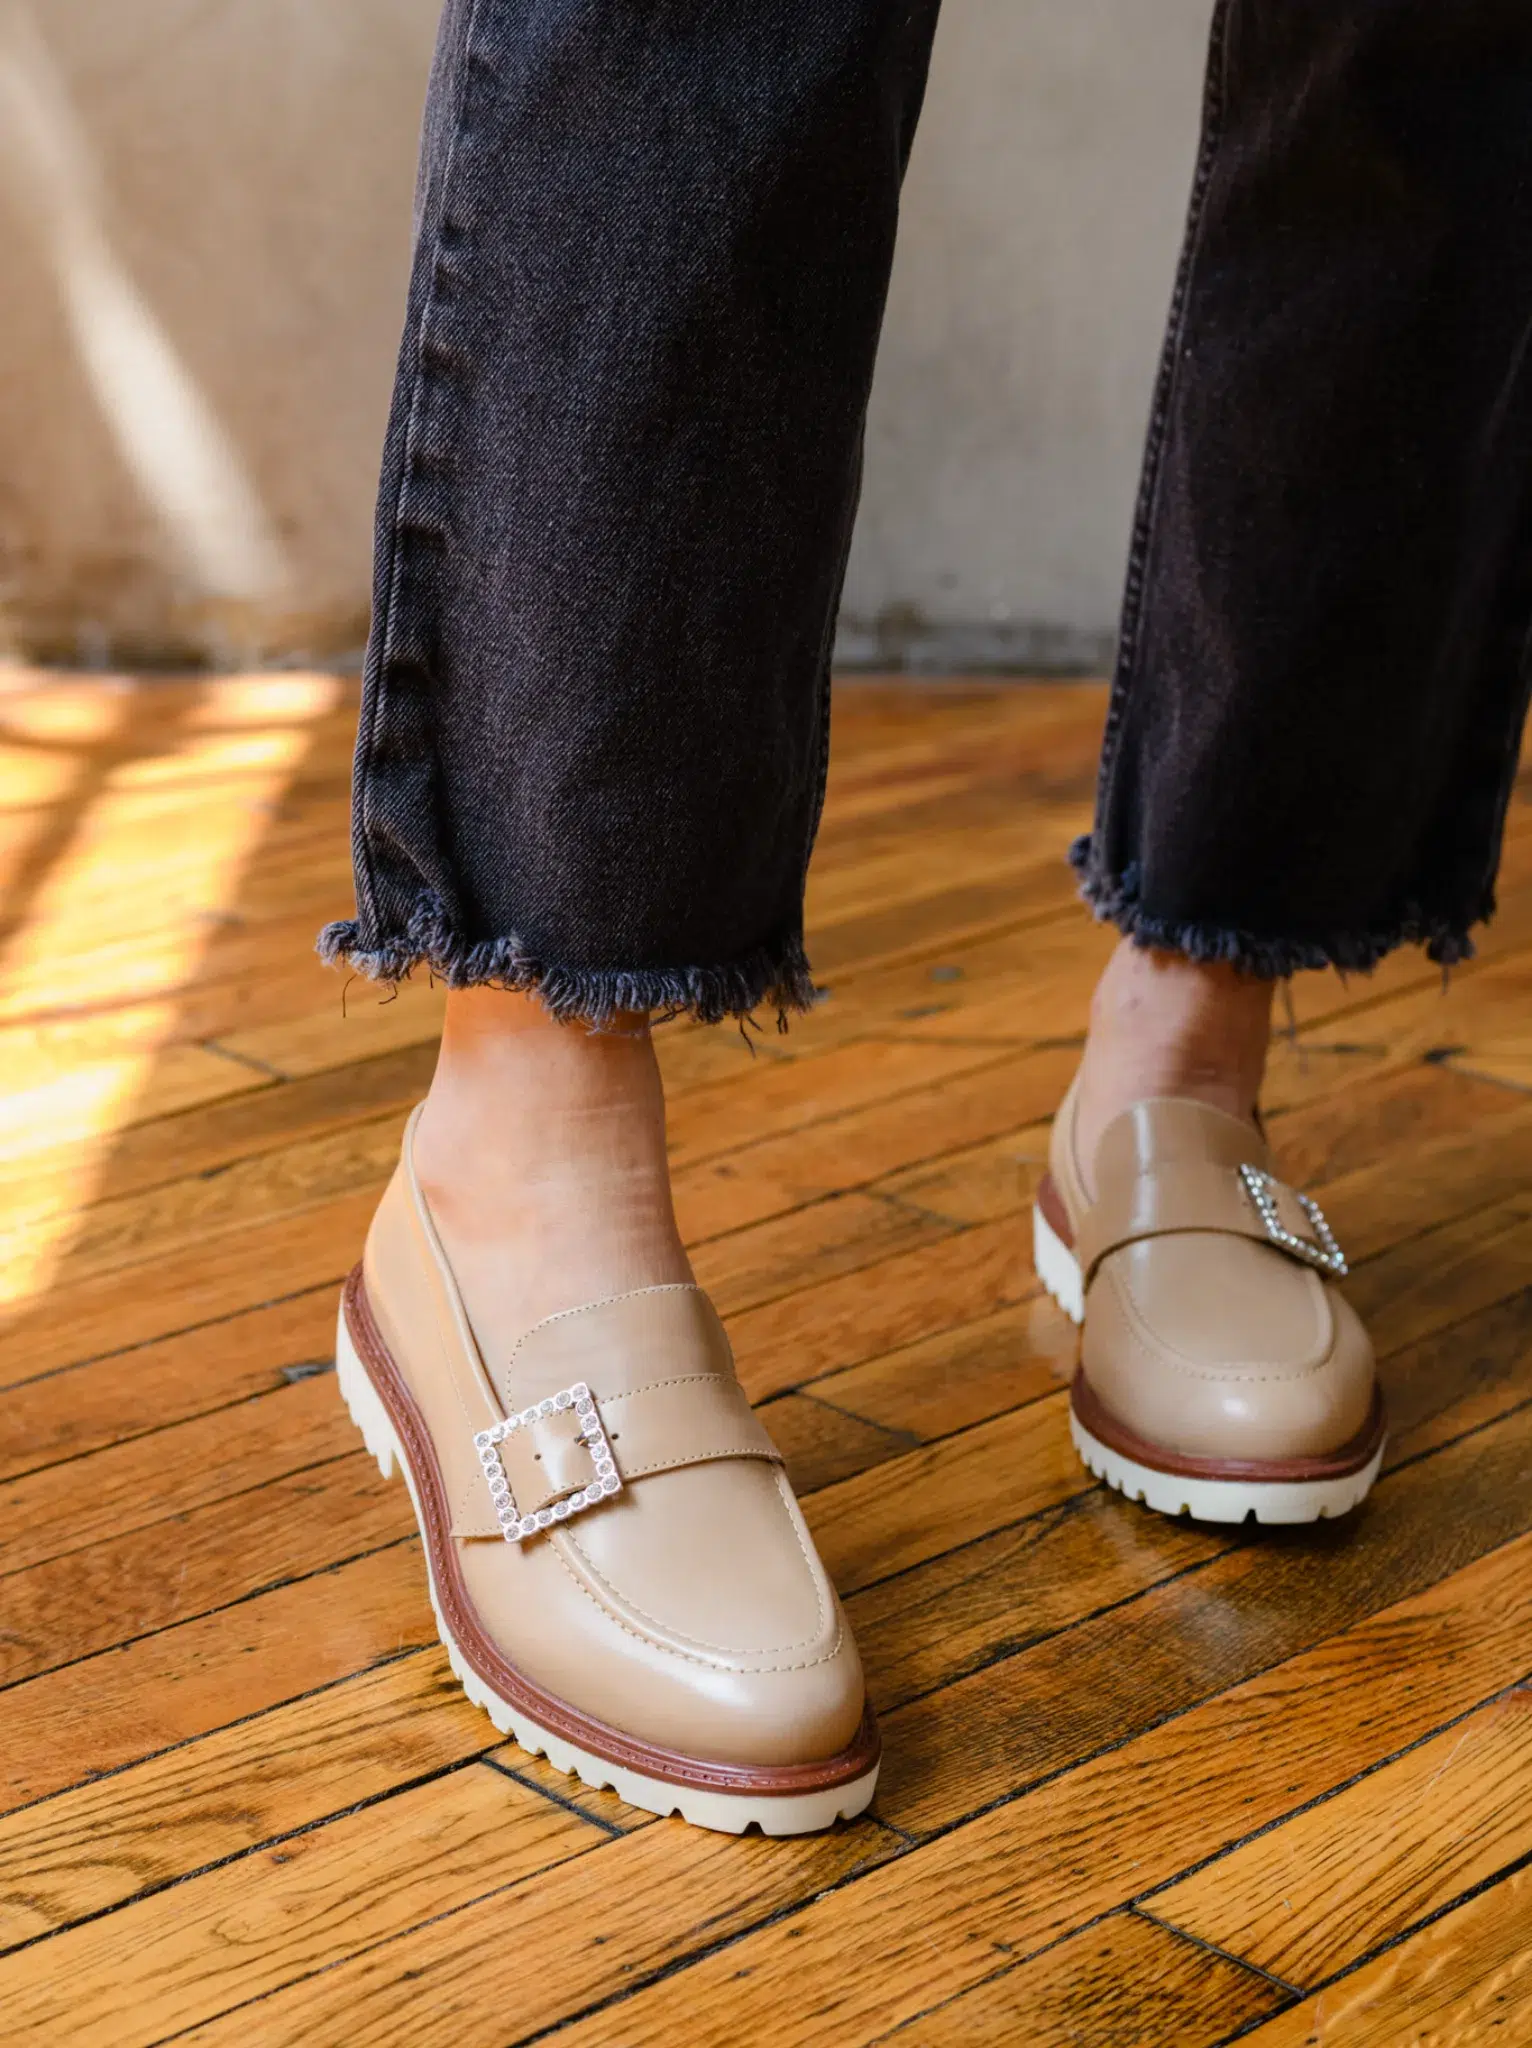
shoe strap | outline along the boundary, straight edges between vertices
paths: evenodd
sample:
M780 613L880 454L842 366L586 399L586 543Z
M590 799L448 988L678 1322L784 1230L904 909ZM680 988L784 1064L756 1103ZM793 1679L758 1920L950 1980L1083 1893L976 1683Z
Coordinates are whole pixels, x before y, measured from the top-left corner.
M1343 1273L1344 1265L1318 1209L1262 1169L1181 1158L1115 1176L1079 1224L1075 1250L1087 1288L1105 1258L1128 1245L1176 1233L1197 1232L1242 1236L1267 1245L1304 1264L1328 1267Z
M587 1489L596 1475L574 1390L585 1389L621 1484L719 1458L745 1457L781 1463L781 1455L738 1384L726 1335L712 1305L695 1286L663 1286L628 1294L549 1318L527 1334L495 1379L506 1417L519 1421L495 1448L516 1509L526 1515ZM503 1523L488 1483L473 1481L455 1506L454 1534L465 1537L500 1535Z

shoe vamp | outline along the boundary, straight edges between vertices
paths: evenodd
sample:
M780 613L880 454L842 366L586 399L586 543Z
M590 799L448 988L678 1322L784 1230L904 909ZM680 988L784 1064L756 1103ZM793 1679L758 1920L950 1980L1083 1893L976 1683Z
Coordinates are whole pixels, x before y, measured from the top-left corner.
M1140 1339L1191 1367L1220 1372L1302 1372L1320 1363L1333 1347L1335 1330L1330 1298L1319 1274L1272 1248L1232 1234L1188 1232L1141 1241L1111 1255L1101 1276L1113 1287Z
M731 1459L704 1463L638 1479L613 1501L568 1527L558 1540L565 1560L591 1593L626 1626L687 1652L751 1667L808 1660L827 1653L841 1629L836 1604L779 1468L763 1460Z

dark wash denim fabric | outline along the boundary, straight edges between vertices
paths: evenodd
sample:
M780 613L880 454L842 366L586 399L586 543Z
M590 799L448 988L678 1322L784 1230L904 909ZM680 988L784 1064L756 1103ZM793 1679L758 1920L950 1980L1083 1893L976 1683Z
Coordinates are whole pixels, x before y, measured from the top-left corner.
M375 609L355 773L358 920L328 928L321 950L381 979L424 965L452 984L535 989L558 1014L604 1021L617 1009L682 1009L708 1019L809 1000L801 889L822 798L828 735L827 660L857 493L863 424L903 173L924 87L935 0L448 0L427 112L414 271L379 513ZM1532 4L1527 0L1223 0L1215 15L1202 152L1148 446L1094 834L1073 855L1095 906L1141 940L1273 975L1328 962L1360 968L1410 938L1452 961L1487 914L1526 695L1532 593Z
M1401 941L1421 941L1444 963L1467 955L1469 926L1487 917L1527 700L1532 596L1532 7L1527 0L1230 0L1215 16L1199 171L1151 426L1101 778L1096 831L1073 855L1095 907L1142 940L1278 976L1300 967L1366 968Z
M900 183L922 95L937 0L449 0L429 96L414 275L381 497L375 599L356 771L357 924L328 931L324 949L389 978L423 963L450 982L535 987L558 1013L602 1019L615 1008L685 1008L708 1018L811 997L801 933L801 891L823 791L828 742L827 664L859 482L862 429L893 247Z

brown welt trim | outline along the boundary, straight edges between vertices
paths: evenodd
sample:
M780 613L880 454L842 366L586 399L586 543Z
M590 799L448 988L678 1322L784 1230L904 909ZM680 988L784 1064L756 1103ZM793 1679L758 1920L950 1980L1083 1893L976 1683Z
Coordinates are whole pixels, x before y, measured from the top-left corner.
M508 1663L477 1617L459 1565L444 1482L428 1428L388 1350L368 1303L360 1264L346 1281L343 1299L348 1332L409 1461L420 1507L423 1537L442 1614L455 1643L480 1678L514 1710L521 1709L543 1728L561 1735L602 1760L670 1784L715 1792L784 1796L828 1790L861 1777L878 1762L882 1746L870 1702L852 1744L832 1759L772 1767L739 1766L693 1758L644 1742L592 1718L538 1686Z
M1046 1221L1066 1248L1074 1250L1074 1234L1063 1199L1050 1172L1045 1172L1034 1198Z
M1349 1442L1327 1455L1273 1460L1209 1458L1178 1453L1145 1439L1112 1416L1091 1387L1082 1368L1077 1371L1071 1389L1071 1407L1082 1426L1099 1441L1134 1463L1177 1477L1271 1483L1321 1481L1349 1476L1367 1465L1380 1449L1387 1429L1381 1388L1375 1387L1368 1422Z

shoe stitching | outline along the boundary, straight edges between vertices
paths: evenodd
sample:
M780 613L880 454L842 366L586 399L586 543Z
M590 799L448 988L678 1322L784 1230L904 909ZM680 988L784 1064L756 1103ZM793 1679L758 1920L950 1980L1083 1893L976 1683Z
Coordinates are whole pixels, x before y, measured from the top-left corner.
M650 1287L629 1290L572 1308L552 1313L536 1322L518 1338L507 1359L506 1367L507 1373L519 1352L538 1332L564 1320L626 1301L664 1292L687 1292L701 1295L704 1291L694 1283L659 1283Z
M768 1451L744 1445L722 1450L703 1450L685 1458L666 1458L656 1463L637 1465L623 1464L622 1477L627 1480L678 1470L705 1463L720 1463L736 1458L750 1458L759 1463L782 1463L782 1454L774 1449Z
M741 1655L737 1647L709 1643L705 1639L689 1637L643 1607L637 1599L625 1593L597 1566L573 1530L566 1527L564 1533L571 1547L578 1553L592 1576L614 1600L621 1602L653 1627L720 1656ZM780 1470L775 1470L777 1489L814 1590L816 1603L816 1629L811 1635L785 1645L765 1646L753 1655L776 1655L806 1646L822 1633L827 1620L826 1605L821 1587L822 1568L805 1545L797 1516ZM841 1626L837 1623L836 1643L838 1647ZM775 1668L804 1668L799 1665Z
M703 1669L716 1669L720 1665L741 1675L766 1675L812 1669L833 1661L839 1655L844 1643L844 1622L838 1621L833 1639L826 1650L816 1657L785 1664L763 1665L739 1661L741 1654L737 1647L711 1646L696 1640L695 1647L700 1650L712 1650L712 1657L705 1658L669 1643L645 1636L600 1601L572 1570L555 1544L551 1549L559 1564L576 1588L606 1620L640 1643ZM788 1515L801 1553L811 1565L811 1579L815 1584L816 1610L822 1626L825 1605L795 1517ZM578 1551L595 1578L617 1599L623 1598L596 1568L583 1548L574 1541L572 1532L565 1530L565 1534ZM421 1411L419 1426L426 1445L434 1452L434 1434ZM457 1535L450 1519L446 1531L447 1540L463 1542L479 1539ZM630 1601L630 1605L660 1630L667 1626ZM789 1644L757 1653L764 1655L780 1654L799 1645ZM426 1521L417 1510L423 1540L427 1538ZM444 1351L438 1326L435 1331L439 1351ZM777 1473L778 1489L782 1491L782 1477Z
M626 1480L684 1468L684 1464L720 1461L734 1457L746 1457L764 1461L783 1462L782 1453L773 1445L765 1450L748 1444L719 1452L703 1452L679 1465L670 1460L638 1465L623 1464L622 1471ZM597 1396L598 1401L607 1406L632 1395L705 1381L723 1380L744 1398L744 1394L737 1381L716 1373L699 1373L653 1382L612 1395ZM472 1519L476 1506L483 1507L478 1498L478 1477L472 1475L465 1484L454 1511L454 1521ZM754 1412L747 1402L747 1408L753 1420ZM500 1532L485 1530L486 1535Z
M731 1375L714 1372L697 1372L649 1382L633 1388L625 1388L610 1394L595 1393L595 1399L600 1403L604 1404L660 1389L706 1381L719 1381L732 1387L743 1395L743 1390Z
M1269 1361L1232 1359L1215 1366L1204 1365L1180 1352L1151 1327L1138 1308L1129 1289L1106 1264L1097 1275L1108 1280L1130 1330L1151 1359L1187 1376L1211 1382L1235 1378L1248 1382L1291 1382L1318 1374L1334 1361L1339 1333L1332 1322L1330 1339L1324 1351L1310 1363L1278 1368Z
M664 1292L703 1293L694 1283L661 1283L651 1287L630 1290L548 1316L532 1326L516 1342L507 1360L507 1371L521 1349L536 1332L552 1324L624 1301ZM614 1600L621 1600L655 1628L672 1635L679 1633L617 1589L597 1567L570 1530L564 1532L592 1575ZM472 1434L473 1425L453 1371L437 1317L432 1316L433 1338L463 1419ZM818 1583L819 1575L804 1543L796 1519L789 1508L789 1521L815 1591L817 1623L822 1630L825 1618L825 1602ZM735 1665L739 1671L780 1671L806 1669L832 1660L840 1649L844 1628L838 1623L831 1647L819 1657L795 1664L771 1666ZM558 1561L578 1587L613 1623L642 1642L647 1640L618 1616L605 1609L571 1571L562 1555ZM652 1383L625 1392L642 1392L706 1378L722 1378L721 1374L690 1374ZM721 1658L740 1655L737 1648L709 1644L699 1639L690 1639L697 1649L706 1650ZM473 1479L467 1480L458 1510L466 1520L472 1514ZM805 1637L797 1643L769 1647L759 1654L772 1655L808 1644L814 1637ZM653 1646L696 1663L704 1661L663 1642ZM784 1491L782 1474L777 1471L778 1492L786 1507L789 1498ZM635 1468L632 1476L655 1469Z
M791 1663L764 1665L738 1661L742 1653L736 1648L716 1647L708 1658L645 1635L596 1598L589 1587L585 1585L554 1546L559 1563L577 1589L607 1622L647 1647L710 1670L722 1667L743 1675L762 1675L812 1669L835 1660L844 1644L844 1627L838 1623L831 1645L821 1655ZM608 1583L591 1565L587 1553L576 1543L568 1530L564 1532L603 1587ZM694 1648L704 1650L714 1647L697 1641ZM665 1629L666 1625L644 1614L658 1628ZM758 1654L771 1655L779 1652L769 1649ZM623 1598L612 1587L613 1598ZM644 1612L630 1601L636 1613ZM798 1646L786 1645L784 1651Z

